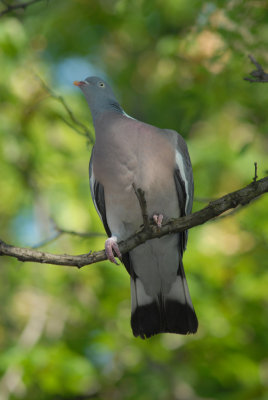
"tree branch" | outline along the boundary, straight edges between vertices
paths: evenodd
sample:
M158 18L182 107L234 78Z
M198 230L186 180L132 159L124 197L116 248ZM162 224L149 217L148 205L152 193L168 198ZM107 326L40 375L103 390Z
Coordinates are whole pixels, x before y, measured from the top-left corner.
M243 206L265 193L268 192L268 176L252 183L241 189L226 195L214 201L210 202L208 206L199 211L187 216L181 218L170 220L159 229L154 225L150 225L148 230L143 229L126 240L119 243L120 252L124 254L129 251L148 240L154 238L159 238L165 235L186 230L202 224L222 214L228 210L235 209L238 205ZM59 255L47 253L26 248L21 248L10 245L0 240L0 256L8 256L16 258L21 261L25 261L78 267L78 268L101 261L106 260L107 258L104 250L92 253L77 255Z
M250 55L248 56L251 62L255 65L257 69L250 72L250 75L254 77L253 78L245 77L244 80L246 80L252 83L253 82L259 82L263 83L268 82L268 73L266 73L262 67L256 60L252 55Z
M10 12L14 11L18 9L23 9L24 11L27 7L43 0L32 0L25 2L10 4L6 1L2 1L4 0L0 1L5 5L6 8L0 12L0 18L6 14Z

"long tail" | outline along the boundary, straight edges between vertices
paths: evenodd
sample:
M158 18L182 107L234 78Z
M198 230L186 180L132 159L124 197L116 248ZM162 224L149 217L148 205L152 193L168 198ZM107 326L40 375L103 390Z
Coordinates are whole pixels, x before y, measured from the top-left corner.
M147 296L144 286L139 277L131 277L131 291L132 307L131 324L134 336L139 336L144 339L159 333L169 332L170 333L184 334L195 333L198 327L198 322L190 296L182 262L180 260L177 276L169 292L164 294L159 292L155 297Z

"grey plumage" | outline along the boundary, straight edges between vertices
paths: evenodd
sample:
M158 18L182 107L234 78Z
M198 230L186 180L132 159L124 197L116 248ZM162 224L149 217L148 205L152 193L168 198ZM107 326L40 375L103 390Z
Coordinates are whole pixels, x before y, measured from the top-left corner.
M173 130L160 129L129 117L118 103L110 86L98 77L91 77L83 81L75 83L84 93L91 111L96 134L96 140L92 153L90 164L90 184L92 197L108 236L112 238L105 241L111 252L116 249L116 242L126 239L142 225L142 219L140 207L133 189L133 183L144 191L150 216L163 214L165 223L167 219L187 215L191 212L193 200L193 179L191 163L186 144L181 136ZM182 257L187 245L187 231L156 239L150 240L122 256L122 260L131 278L132 315L131 322L134 335L144 338L162 332L169 332L185 334L196 332L198 324L194 309L191 301L182 263Z

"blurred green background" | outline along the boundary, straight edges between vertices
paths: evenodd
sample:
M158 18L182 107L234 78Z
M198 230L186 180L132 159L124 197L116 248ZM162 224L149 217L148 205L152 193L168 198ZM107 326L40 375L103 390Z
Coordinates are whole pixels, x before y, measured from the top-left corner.
M243 79L254 67L246 56L251 52L268 70L268 1L132 0L51 0L40 2L16 13L9 13L0 19L0 183L0 238L13 245L32 246L56 234L53 220L61 229L104 233L90 198L88 179L88 168L93 132L90 113L82 93L71 84L90 75L99 75L109 81L128 114L154 125L179 131L187 141L193 164L195 183L195 211L205 206L199 198L215 198L248 184L254 175L254 162L258 162L258 177L267 175L268 84L251 84ZM268 235L267 200L266 195L236 214L191 230L184 262L192 298L200 323L196 336L161 335L145 341L133 337L130 326L130 297L129 278L122 264L118 267L105 262L78 270L72 268L19 262L7 257L0 257L0 399L50 399L199 400L225 399L232 400L268 400L268 271L267 240ZM103 248L105 237L85 238L64 235L43 247L46 252L78 254ZM52 97L42 81L58 96L63 96L76 119L90 128L90 138L83 134L83 128L73 122L60 101Z

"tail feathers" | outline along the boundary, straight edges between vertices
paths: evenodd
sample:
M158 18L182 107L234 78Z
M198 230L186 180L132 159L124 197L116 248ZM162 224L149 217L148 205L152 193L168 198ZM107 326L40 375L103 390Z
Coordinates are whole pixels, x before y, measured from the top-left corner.
M198 322L190 297L188 288L183 269L179 270L176 279L169 292L164 295L161 293L154 298L147 295L143 285L139 278L131 278L132 309L131 324L134 336L139 336L144 339L159 333L169 332L170 333L185 334L196 333L198 326Z
M194 310L188 303L182 304L178 301L173 300L167 300L165 303L165 309L166 321L167 323L165 332L175 333L184 335L192 333L196 333L198 328L198 321Z
M157 302L153 302L149 304L141 306L138 306L132 314L131 317L131 325L134 336L139 336L143 339L148 338L158 333L162 332L161 325L161 316Z

